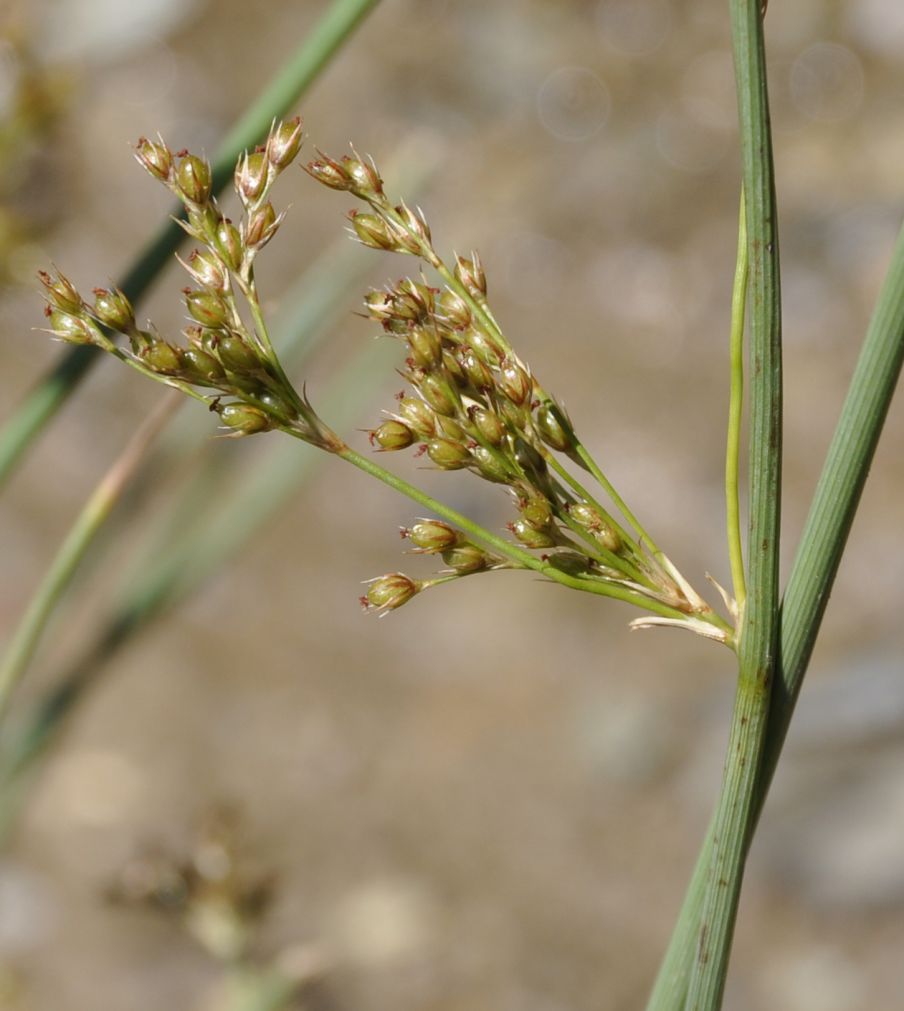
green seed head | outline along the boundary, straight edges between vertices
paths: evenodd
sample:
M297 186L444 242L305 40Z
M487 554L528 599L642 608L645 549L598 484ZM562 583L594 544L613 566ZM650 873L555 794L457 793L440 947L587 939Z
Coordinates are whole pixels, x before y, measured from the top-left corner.
M240 232L229 219L221 219L215 227L215 244L218 252L229 269L237 272L241 267L244 256L244 249Z
M553 517L551 503L544 497L534 497L525 501L520 507L521 518L530 526L537 530L546 530L551 524Z
M266 153L268 161L278 170L283 170L293 162L299 151L303 140L303 134L300 116L291 120L277 124L271 131L266 144Z
M397 250L397 241L384 220L377 215L352 211L349 215L353 230L361 243L372 248L393 251Z
M176 169L175 180L176 186L180 194L188 201L197 205L206 204L210 196L212 182L210 165L204 160L194 155L186 153L181 159Z
M82 317L69 314L60 309L53 309L49 304L44 311L48 324L48 329L58 338L68 343L75 344L96 344L97 336L91 324Z
M415 326L408 332L408 341L411 351L411 355L416 364L423 368L431 368L440 365L443 359L442 354L443 350L441 339L435 328L429 326Z
M262 249L275 234L281 224L281 217L277 216L272 204L268 201L254 211L245 223L245 245L251 249L256 250Z
M472 451L473 460L481 476L490 481L497 483L508 483L512 476L508 468L497 452L483 446L476 446Z
M264 193L269 179L270 167L266 153L262 151L253 151L244 155L237 163L234 178L234 186L243 204L247 207L254 205Z
M302 167L315 180L332 189L346 191L352 189L352 180L341 164L323 155L318 159L310 162Z
M574 440L569 429L563 423L564 416L558 407L549 403L542 403L538 409L536 415L536 427L543 441L552 448L561 452L572 451L575 447Z
M252 405L241 403L223 405L217 408L219 414L225 425L241 435L249 435L268 430L272 425L271 421L266 412Z
M473 573L485 568L488 561L487 554L475 545L466 543L441 552L443 561L453 571L461 575Z
M357 157L344 156L342 160L342 168L349 181L349 189L358 196L364 198L381 196L383 192L383 184L378 172L373 164Z
M218 340L216 346L216 352L222 365L231 373L242 376L259 372L262 366L256 351L247 343L236 335L227 335Z
M141 358L152 371L162 375L178 375L182 370L182 353L180 349L160 339L152 339L139 353Z
M481 438L494 447L499 447L503 442L506 432L505 426L497 414L493 410L475 405L469 408L469 416Z
M83 302L81 296L71 281L59 272L55 278L45 271L38 271L38 277L45 289L47 299L52 308L68 313L77 314L83 310Z
M391 419L384 422L370 433L371 444L375 443L383 450L389 451L405 449L416 441L415 433L406 424L397 420Z
M456 330L462 330L470 325L472 318L472 313L466 302L456 293L446 288L440 297L439 304L439 310L441 318Z
M134 311L129 301L123 293L117 289L111 290L96 288L93 292L95 299L93 311L94 316L103 324L120 332L127 333L135 327Z
M530 398L533 387L532 381L527 371L510 355L503 363L497 378L497 387L508 400L518 406L524 405Z
M462 444L446 438L434 438L427 443L427 453L430 459L440 468L444 470L454 470L464 468L472 463L471 455L467 448Z
M460 398L454 386L445 376L438 372L428 372L418 379L417 385L420 392L429 405L439 414L447 416L453 416L457 414L460 407Z
M182 351L182 364L183 372L189 381L207 385L217 385L224 377L223 369L217 359L198 347L192 346Z
M158 144L150 141L142 136L135 145L135 156L137 161L153 176L159 180L166 182L170 180L173 164L172 153L162 142Z
M479 300L485 298L487 291L486 277L479 256L476 252L472 252L470 259L457 256L454 273L456 277L472 295Z
M423 400L413 397L404 397L399 401L398 415L400 420L411 428L420 438L428 439L436 435L437 425L437 418L433 409Z
M223 327L230 318L229 306L226 301L219 293L209 290L185 290L185 304L191 317L205 328L216 329Z
M442 521L430 519L424 519L417 522L405 533L418 551L429 553L444 551L459 545L463 538L461 533Z
M220 258L209 250L200 251L195 249L190 255L187 263L183 264L197 284L205 289L222 294L228 290L228 272Z
M521 543L530 548L539 549L554 546L556 542L550 534L536 529L522 518L510 524L509 529Z
M505 356L504 351L492 337L475 327L471 327L463 335L463 340L474 352L483 363L491 367L497 367L502 363Z
M367 609L373 608L386 612L396 609L406 603L420 591L421 584L401 573L391 573L378 578L372 581L365 596L361 598L362 605Z

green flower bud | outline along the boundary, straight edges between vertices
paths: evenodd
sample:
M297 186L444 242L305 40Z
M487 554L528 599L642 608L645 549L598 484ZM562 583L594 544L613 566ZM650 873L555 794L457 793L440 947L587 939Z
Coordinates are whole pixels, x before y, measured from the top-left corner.
M210 165L204 160L193 155L186 153L181 159L177 168L175 178L176 187L186 200L198 205L205 204L209 199L211 192L211 172Z
M472 313L466 302L458 294L447 288L440 297L439 306L441 318L455 329L460 330L464 329L470 325L472 318Z
M477 328L472 327L463 334L463 340L474 352L481 361L489 367L498 367L505 357L504 351L492 337Z
M471 464L471 455L467 448L460 443L444 438L434 438L427 443L427 453L430 459L440 468L446 470L455 470L463 468Z
M474 390L481 391L491 389L494 385L493 375L472 349L468 348L460 352L459 359L470 384Z
M463 535L448 524L438 520L424 519L417 522L405 533L417 550L427 553L444 551L458 546L463 539Z
M589 562L586 556L573 551L554 551L547 556L547 561L555 568L569 575L581 575L587 573L589 569Z
M60 309L53 309L48 305L45 310L45 315L48 321L50 331L58 338L68 343L75 344L95 344L97 340L97 334L89 322L81 317L68 314Z
M240 270L244 256L244 248L239 230L235 227L229 219L221 219L218 223L215 230L215 244L218 252L229 269L235 271Z
M45 271L38 271L38 277L45 289L48 300L52 307L67 313L78 314L83 308L83 301L78 291L69 279L58 272L55 278Z
M371 444L377 443L381 450L393 451L406 448L416 441L415 433L401 421L391 419L384 422L374 430L370 432L370 438Z
M489 409L474 405L468 411L469 416L481 438L494 447L499 447L503 442L506 432L504 424L495 412Z
M349 216L353 229L361 243L372 248L390 251L396 251L398 247L397 241L384 220L377 215L351 211Z
M394 317L394 300L391 293L381 290L374 289L367 293L364 299L370 318L385 323Z
M525 404L530 398L533 388L533 383L527 371L510 355L503 363L497 378L497 387L509 401L519 406Z
M469 437L463 426L456 419L440 415L437 415L437 433L454 441L465 443Z
M511 479L512 475L505 463L497 453L483 446L476 446L472 451L472 456L480 475L486 479L496 483L508 483Z
M302 143L303 135L300 116L291 120L277 124L271 131L266 144L266 155L271 164L279 170L284 169L290 165L297 155Z
M508 528L522 544L530 548L539 549L554 546L556 542L550 534L536 529L523 519L519 519L510 524Z
M135 158L145 169L150 174L159 180L166 182L170 179L173 164L171 151L162 142L158 144L150 141L146 138L140 137L135 146Z
M422 368L430 368L439 365L442 361L442 344L441 339L435 328L418 326L411 329L408 334L408 341L414 362Z
M375 608L385 612L396 609L406 603L420 591L421 584L401 573L391 573L378 578L372 581L365 596L361 598L362 605L366 608Z
M268 411L285 420L295 420L298 416L296 409L286 399L271 391L265 391L257 395L258 402Z
M400 400L398 412L399 419L413 430L420 438L429 439L436 433L437 418L433 409L423 400L412 397L405 397Z
M562 414L559 408L549 403L542 403L536 412L536 427L543 441L552 448L561 452L565 452L575 449L574 441L569 430L562 422Z
M262 366L257 353L249 344L236 335L227 335L218 340L216 346L217 356L222 364L229 372L239 375L253 374L261 370Z
M551 503L544 497L533 497L520 505L521 517L532 527L537 530L543 530L549 527L553 518Z
M192 346L182 351L182 368L185 375L190 381L206 385L217 385L224 377L223 368L215 358L200 348Z
M191 317L203 326L213 330L223 327L231 318L228 303L220 294L209 290L197 290L193 291L186 289L185 294L185 304Z
M455 384L457 388L462 389L466 388L469 384L468 378L461 363L453 350L447 347L442 349L442 368Z
M414 211L403 202L395 208L396 211L402 220L404 228L409 232L421 239L425 243L429 245L431 239L431 233L426 221L421 213Z
M269 164L266 155L263 151L245 152L245 154L238 163L234 174L234 186L242 202L246 207L254 204L263 194L269 178Z
M596 509L591 504L584 502L576 502L569 505L568 510L569 516L581 527L591 533L596 541L607 550L616 553L621 549L621 539L618 533Z
M190 255L187 263L183 263L183 265L197 284L203 288L222 294L229 290L228 272L220 258L209 250L202 251L194 250Z
M267 244L276 232L281 224L282 216L278 217L271 203L267 202L255 210L245 224L245 246L255 250L260 250Z
M182 371L182 353L180 349L160 339L152 339L139 353L140 357L151 370L162 375L176 375Z
M418 389L429 405L439 414L453 416L457 413L460 407L460 398L456 389L442 374L435 372L427 372L417 382Z
M473 544L466 543L441 552L445 564L456 573L464 575L476 572L486 567L488 558L485 552Z
M126 334L135 327L135 320L133 308L124 293L117 289L111 291L101 288L95 288L93 292L95 299L93 310L93 314L102 324Z
M407 278L399 282L394 293L396 302L395 308L397 315L405 315L412 320L420 320L433 314L435 306L435 290L424 284Z

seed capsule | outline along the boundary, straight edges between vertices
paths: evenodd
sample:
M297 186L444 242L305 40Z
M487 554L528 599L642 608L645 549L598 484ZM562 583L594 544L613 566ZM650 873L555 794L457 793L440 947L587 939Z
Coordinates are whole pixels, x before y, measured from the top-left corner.
M140 352L140 357L151 370L162 375L173 375L179 373L182 368L182 352L176 347L160 339L156 339L147 344Z
M507 357L503 363L497 381L497 387L509 401L519 406L523 405L530 397L533 386L531 378L524 368L512 357Z
M240 375L258 372L262 366L255 350L237 335L229 335L221 338L216 345L216 351L220 361L229 372Z
M223 264L218 257L211 252L194 250L189 257L187 264L183 264L197 284L204 288L215 292L222 293L228 290L228 274Z
M247 206L255 203L262 195L266 187L269 176L269 165L265 152L255 151L245 154L237 166L234 179L234 186L242 202Z
M421 585L402 573L391 573L375 579L370 585L366 595L362 599L365 608L375 608L385 612L396 609L406 603L419 592Z
M494 411L475 405L469 409L469 417L482 438L492 446L499 447L503 442L506 432L505 426L499 417Z
M440 468L446 470L455 470L468 466L472 461L470 452L461 444L445 438L434 438L427 445L427 453L430 459Z
M229 404L218 407L218 412L225 425L235 430L241 435L249 435L264 431L272 427L271 421L263 410L248 404Z
M427 372L419 381L417 385L420 392L429 405L440 415L453 416L457 413L460 406L460 399L452 384L440 374L435 372Z
M506 355L495 339L477 328L472 327L464 333L463 339L483 363L491 367L498 367Z
M487 554L475 545L465 543L442 552L443 561L449 568L462 575L479 571L487 566Z
M94 290L95 299L93 313L100 322L113 329L126 333L136 326L133 308L124 293L117 289L109 290L98 288Z
M384 422L370 433L371 444L376 442L382 450L391 451L403 449L413 444L416 440L415 433L406 425L399 421L391 419Z
M205 204L210 196L212 183L210 166L206 161L188 153L180 161L176 171L175 180L177 188L188 201L198 205Z
M58 273L55 278L45 271L38 271L38 277L45 289L49 303L55 308L68 313L77 313L82 310L83 304L80 294L70 280L63 275Z
M271 164L280 170L285 169L295 158L302 144L303 135L300 117L296 117L289 121L279 123L271 132L268 138L266 146L266 155Z
M456 256L455 276L469 291L472 295L479 299L483 299L486 295L487 291L486 277L478 254L473 251L471 259Z
M413 397L403 397L399 403L398 414L401 421L406 424L421 438L429 439L436 433L437 419L434 410L423 400Z
M538 432L545 443L557 451L565 452L574 448L574 440L570 433L562 422L562 415L560 409L549 403L542 403L538 409L536 415L536 424Z
M358 238L363 244L372 248L393 251L397 249L397 243L395 238L384 220L375 214L369 214L353 211L348 215L353 228Z
M185 298L185 304L191 317L203 326L212 329L217 329L221 327L229 320L230 316L228 304L218 293L208 290L187 291Z
M441 340L435 328L428 326L424 327L418 326L410 330L408 334L408 341L414 361L418 366L428 369L439 365L442 361L442 345Z
M281 218L277 216L272 204L268 201L254 211L251 216L245 224L245 246L255 250L260 250L269 242L280 226Z
M500 458L498 454L483 446L476 446L471 454L481 476L490 481L497 483L508 483L511 477L510 473L504 462Z
M525 522L536 530L544 530L549 526L553 517L552 508L547 498L536 497L528 500L521 505L520 509L521 515Z
M372 164L356 157L345 156L342 160L342 168L350 182L349 189L358 196L364 197L381 195L383 191L383 185L378 172Z
M538 549L554 546L556 542L547 532L537 530L523 519L519 519L510 524L509 528L518 540L527 547Z
M407 535L416 549L429 553L444 551L459 545L463 535L448 524L438 520L427 519L418 521L407 531Z
M143 137L138 140L135 146L135 158L152 176L162 181L168 181L172 170L172 152L163 144L158 144Z
M241 267L244 255L244 248L239 230L235 227L229 219L221 219L215 227L215 239L217 251L223 258L224 263L233 271L238 271Z
M459 330L466 328L472 321L472 313L466 302L456 293L446 288L440 297L439 303L440 313L443 319L452 327Z
M193 382L216 384L223 378L224 374L222 366L213 356L200 348L192 346L182 352L183 370L189 380Z
M59 309L51 309L48 305L46 315L51 332L65 342L75 344L94 344L97 337L94 330L88 321L78 316L71 315Z

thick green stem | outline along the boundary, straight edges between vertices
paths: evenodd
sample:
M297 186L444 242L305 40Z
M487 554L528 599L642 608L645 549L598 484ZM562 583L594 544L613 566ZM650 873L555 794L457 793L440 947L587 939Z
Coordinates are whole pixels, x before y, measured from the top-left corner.
M738 642L739 676L723 784L714 819L710 864L698 928L696 952L685 1004L686 1011L716 1011L721 1005L745 864L750 829L756 814L756 783L764 742L777 643L779 594L778 572L781 460L781 332L779 268L775 197L762 18L760 0L730 0L749 240L751 303L751 378L749 567L748 595Z
M224 140L213 162L214 193L218 192L231 180L237 155L266 135L273 119L284 115L315 80L363 18L375 7L379 0L335 0L315 25L291 59L283 66L254 103L240 118ZM96 350L88 345L68 348L56 365L38 382L0 432L0 483L4 482L29 446L62 406L88 372L101 359ZM186 235L175 221L166 221L118 285L134 303L145 293Z

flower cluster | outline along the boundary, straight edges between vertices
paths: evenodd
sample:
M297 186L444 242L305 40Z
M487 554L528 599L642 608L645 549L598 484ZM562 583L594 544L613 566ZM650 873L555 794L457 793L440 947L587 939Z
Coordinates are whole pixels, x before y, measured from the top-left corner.
M233 182L244 212L237 224L222 214L212 194L212 174L209 162L186 151L174 153L160 140L139 139L135 151L137 161L181 201L186 216L181 226L200 244L182 263L195 285L182 290L189 321L178 344L161 337L153 327L139 328L129 300L121 290L94 289L92 301L85 301L65 275L40 273L47 297L45 312L50 332L69 343L93 345L113 354L138 370L208 403L232 435L241 437L277 427L331 452L343 445L288 380L270 342L254 277L254 259L277 232L285 214L277 214L268 196L276 179L296 158L303 138L300 120L274 125L264 145L239 159ZM241 294L254 322L248 325L242 317L237 296ZM113 340L111 330L127 339L122 347Z
M365 296L365 313L403 346L404 364L401 374L411 389L399 394L394 408L369 432L372 445L380 452L414 449L443 471L466 470L487 481L510 489L517 513L507 527L520 547L539 552L546 563L576 578L620 588L668 608L687 619L721 623L636 522L584 448L562 406L545 391L502 332L487 303L487 278L478 254L456 258L450 270L432 245L431 230L422 212L388 200L377 167L354 153L339 160L322 155L307 166L308 173L329 188L347 191L366 202L368 211L349 213L353 234L365 246L416 256L437 273L443 283L439 287L408 277ZM365 603L384 610L398 607L427 585L396 572L372 583ZM573 474L572 464L590 472L613 501L614 509L605 507Z

